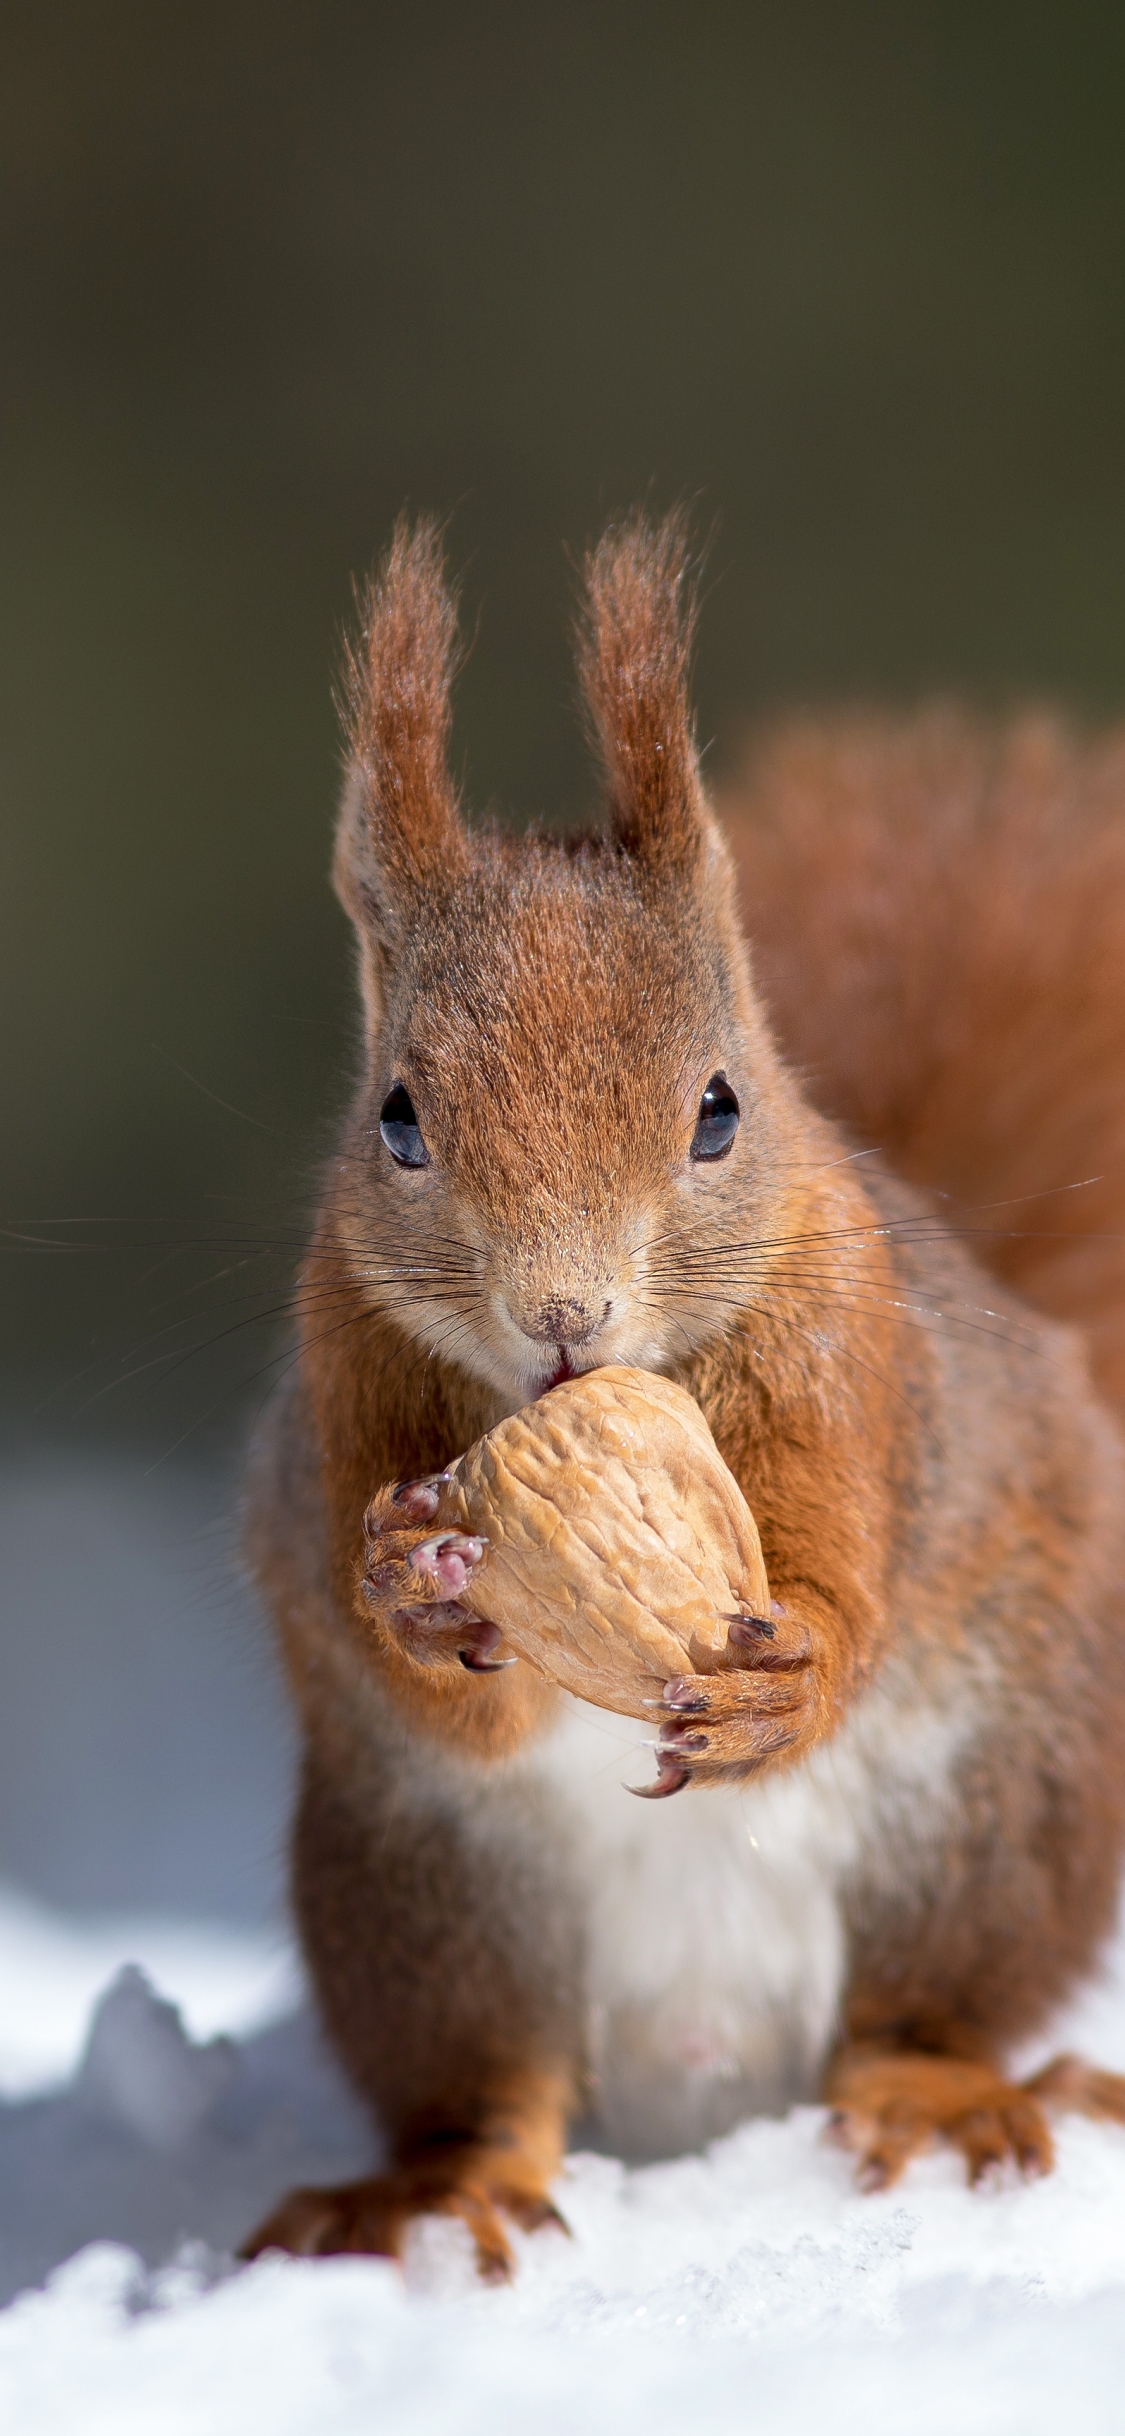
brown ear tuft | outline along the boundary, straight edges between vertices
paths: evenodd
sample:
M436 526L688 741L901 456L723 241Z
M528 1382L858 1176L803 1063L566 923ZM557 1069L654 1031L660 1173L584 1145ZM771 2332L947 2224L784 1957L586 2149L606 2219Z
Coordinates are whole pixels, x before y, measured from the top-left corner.
M468 848L448 767L452 683L458 660L457 606L445 577L440 527L429 517L414 523L400 515L387 554L363 593L361 634L345 648L342 706L348 753L348 773L337 843L335 878L339 894L355 920L385 912L397 889L414 889L466 862Z
M586 605L579 631L579 671L595 737L609 779L611 820L622 848L643 861L680 867L696 863L703 843L705 815L687 687L690 656L697 611L687 512L679 507L653 526L639 510L619 526L611 526L585 562Z

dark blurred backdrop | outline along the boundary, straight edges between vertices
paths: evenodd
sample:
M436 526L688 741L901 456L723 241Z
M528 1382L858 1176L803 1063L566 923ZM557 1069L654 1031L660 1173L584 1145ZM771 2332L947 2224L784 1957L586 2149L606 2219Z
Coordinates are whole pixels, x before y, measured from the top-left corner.
M476 800L559 817L586 795L565 640L573 554L614 506L687 495L714 539L698 676L703 729L721 758L747 715L795 697L1048 694L1095 711L1120 704L1125 673L1125 14L1119 4L852 0L512 7L40 0L2 13L0 963L6 1084L0 1143L6 1442L149 1465L230 1455L271 1374L286 1283L353 1058L349 946L325 879L337 767L330 683L350 590L404 501L447 513L478 636L459 693L457 750ZM75 1503L57 1530L82 1574Z
M447 511L479 636L460 690L458 745L476 799L554 815L581 804L588 780L572 715L565 635L572 552L616 504L688 494L717 534L698 676L704 729L721 755L747 711L796 695L1049 692L1095 708L1120 701L1125 660L1125 13L1115 5L816 4L487 6L38 4L3 13L3 483L0 960L6 1076L2 1205L10 1221L85 1221L100 1245L127 1220L129 1249L4 1254L9 1409L40 1426L172 1440L205 1419L274 1348L256 1329L156 1382L189 1340L276 1301L351 1055L348 943L324 882L336 771L330 680L350 588L404 501ZM219 1239L189 1275L172 1237ZM105 1394L121 1355L154 1365ZM198 1282L230 1257L250 1264L212 1288ZM278 1269L248 1258L276 1238Z

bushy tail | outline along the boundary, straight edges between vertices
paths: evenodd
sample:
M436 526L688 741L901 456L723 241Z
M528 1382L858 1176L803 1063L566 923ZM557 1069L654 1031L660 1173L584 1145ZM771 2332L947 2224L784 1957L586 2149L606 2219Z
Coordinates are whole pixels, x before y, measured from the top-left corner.
M1044 714L1027 714L997 726L939 709L903 719L860 716L786 725L758 742L718 802L735 852L758 975L782 1042L817 1102L910 1179L950 1196L954 1221L973 1235L979 1255L1041 1309L1085 1328L1102 1391L1125 1410L1125 728L1084 740Z

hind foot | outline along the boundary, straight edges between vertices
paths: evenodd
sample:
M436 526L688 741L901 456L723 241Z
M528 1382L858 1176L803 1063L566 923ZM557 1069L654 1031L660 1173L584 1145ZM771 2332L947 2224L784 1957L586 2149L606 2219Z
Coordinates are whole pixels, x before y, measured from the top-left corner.
M857 2155L859 2187L871 2191L895 2184L912 2158L941 2140L957 2149L964 2158L970 2182L976 2184L1010 2163L1026 2174L1046 2174L1054 2164L1054 2145L1041 2103L1034 2094L1003 2079L993 2066L951 2057L879 2049L858 2044L843 2049L828 2071L824 2094L833 2109L829 2135Z
M532 2172L521 2173L518 2159L467 2149L456 2155L445 2148L376 2176L338 2187L294 2189L244 2243L239 2255L248 2261L271 2249L299 2256L362 2254L400 2258L408 2226L416 2216L443 2215L461 2218L473 2239L479 2273L488 2282L508 2280L515 2262L503 2217L530 2232L548 2224L569 2230L547 2192Z
M1045 2109L1072 2111L1125 2123L1125 2078L1096 2070L1073 2057L1061 2057L1021 2084L1009 2082L991 2064L857 2043L842 2049L827 2072L824 2095L833 2109L829 2135L857 2155L860 2187L872 2191L895 2183L912 2157L941 2141L956 2148L964 2158L970 2182L976 2184L1010 2164L1029 2176L1050 2172L1056 2155Z

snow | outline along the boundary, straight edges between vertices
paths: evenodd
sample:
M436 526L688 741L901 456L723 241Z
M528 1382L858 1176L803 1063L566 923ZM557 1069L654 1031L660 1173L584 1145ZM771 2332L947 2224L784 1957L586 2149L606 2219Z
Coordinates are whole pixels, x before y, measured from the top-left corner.
M0 1906L0 2002L14 2066L0 2113L0 2298L17 2295L0 2315L0 2424L22 2436L237 2436L261 2427L274 2436L457 2436L692 2430L928 2436L1120 2430L1125 2369L1125 2130L1072 2119L1059 2127L1059 2169L1049 2180L968 2191L953 2157L933 2152L890 2194L858 2195L847 2158L824 2140L821 2109L748 2124L704 2154L632 2171L607 2156L572 2156L556 2193L572 2232L518 2236L519 2278L501 2291L478 2285L460 2227L434 2222L416 2228L405 2269L363 2260L232 2262L238 2238L288 2182L360 2173L375 2155L371 2136L295 1996L293 1958L252 1933L104 1922L91 1930L9 1897ZM1058 2030L1064 2041L1125 2069L1125 1938L1104 1983ZM116 1963L71 2070L76 2004L96 1969Z
M175 1989L187 2028L198 2039L219 2031L250 2032L297 2006L301 1981L291 1949L278 1937L133 1913L64 1920L16 1891L0 1887L0 2097L23 2096L70 2076L82 2052L92 2006L125 1954L142 1967L158 1985Z

